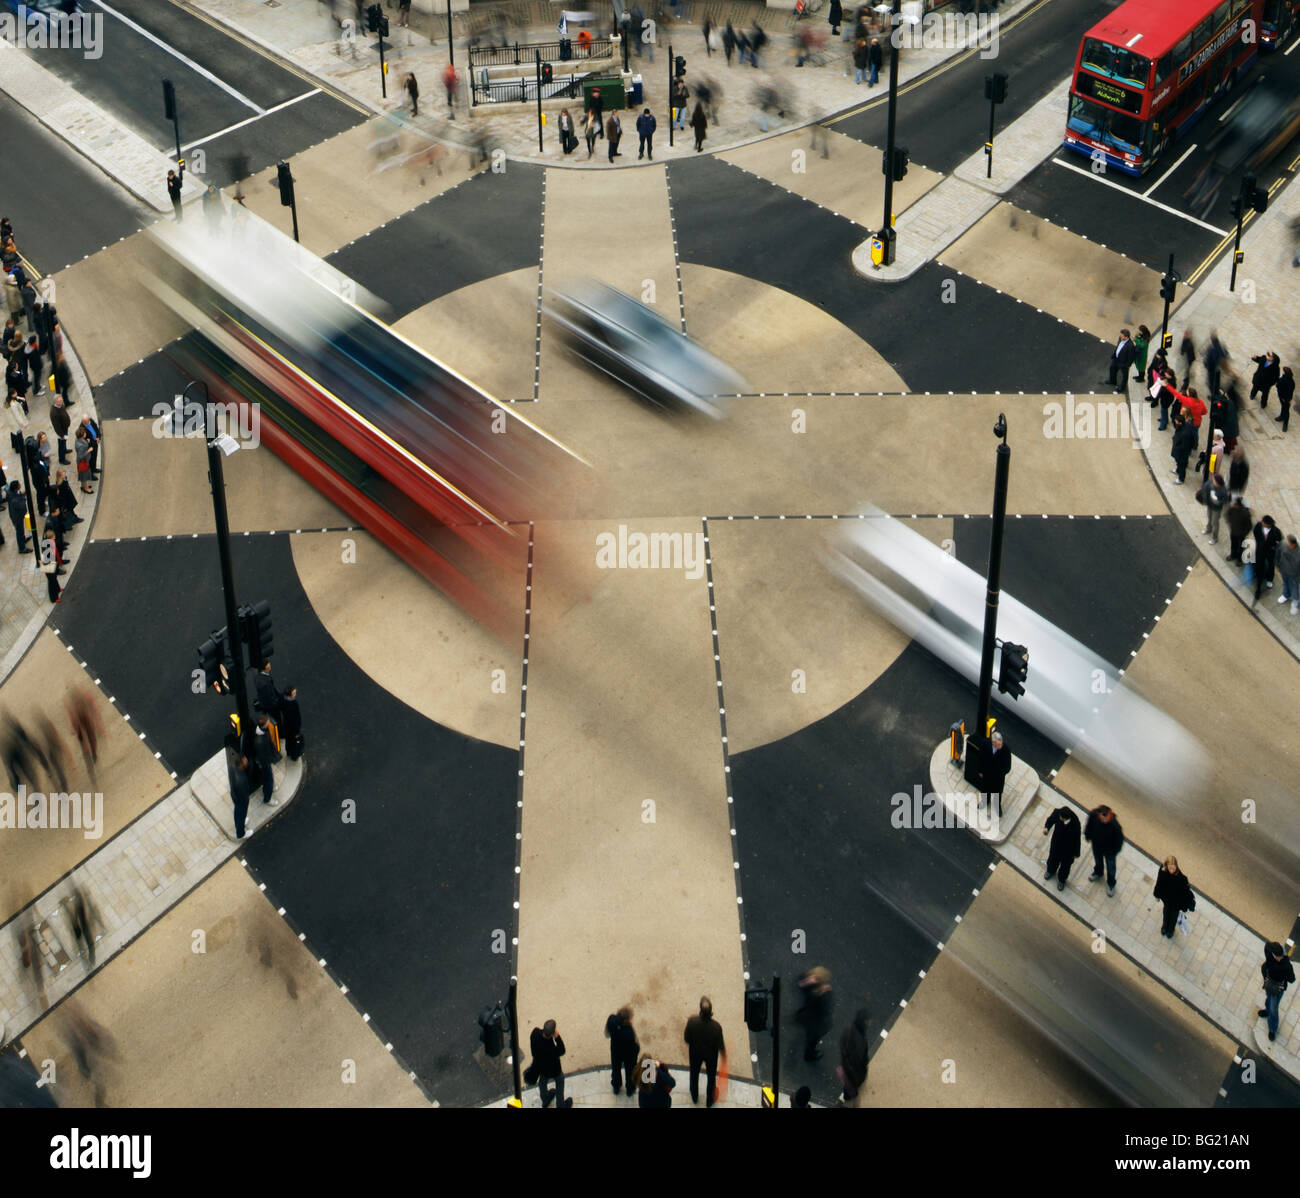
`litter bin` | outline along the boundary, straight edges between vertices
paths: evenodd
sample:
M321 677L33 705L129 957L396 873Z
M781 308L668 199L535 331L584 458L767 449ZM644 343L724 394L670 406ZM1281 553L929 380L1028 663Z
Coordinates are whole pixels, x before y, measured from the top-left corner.
M629 99L632 106L640 106L643 102L643 81L641 75L634 75L632 79L631 90Z

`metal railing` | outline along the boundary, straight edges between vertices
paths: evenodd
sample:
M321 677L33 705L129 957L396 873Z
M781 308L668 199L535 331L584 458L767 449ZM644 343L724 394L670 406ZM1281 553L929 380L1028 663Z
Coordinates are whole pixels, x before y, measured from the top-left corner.
M489 82L484 84L476 80L473 86L473 103L510 103L535 102L537 97L537 83L535 74L531 71L516 77ZM565 98L574 99L581 98L583 81L597 76L598 71L581 76L575 75L567 82L559 82L543 86L543 100Z
M495 66L534 66L535 54L540 53L543 62L580 61L591 59L609 58L613 56L613 43L606 39L593 39L589 45L583 47L575 37L568 39L572 56L566 60L561 60L561 41L556 41L526 43L517 42L507 45L479 45L469 47L469 61L470 69Z

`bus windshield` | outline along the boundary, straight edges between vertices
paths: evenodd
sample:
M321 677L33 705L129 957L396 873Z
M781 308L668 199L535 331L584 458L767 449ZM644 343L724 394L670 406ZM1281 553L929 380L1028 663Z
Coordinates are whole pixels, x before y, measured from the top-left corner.
M1072 95L1068 123L1068 127L1076 133L1104 143L1136 156L1143 153L1146 123L1127 114L1117 112L1077 95Z
M1085 68L1136 88L1145 89L1150 74L1151 60L1121 47L1116 47L1094 38L1085 38L1083 45L1081 64Z

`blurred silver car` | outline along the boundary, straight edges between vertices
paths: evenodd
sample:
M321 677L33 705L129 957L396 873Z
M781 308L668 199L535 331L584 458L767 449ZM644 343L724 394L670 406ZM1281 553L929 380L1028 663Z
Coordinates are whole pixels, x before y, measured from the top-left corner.
M545 310L560 330L567 345L574 353L656 404L674 408L688 407L718 420L725 415L725 399L747 391L747 383L740 374L678 330L656 310L609 286L590 279L564 293L554 293Z

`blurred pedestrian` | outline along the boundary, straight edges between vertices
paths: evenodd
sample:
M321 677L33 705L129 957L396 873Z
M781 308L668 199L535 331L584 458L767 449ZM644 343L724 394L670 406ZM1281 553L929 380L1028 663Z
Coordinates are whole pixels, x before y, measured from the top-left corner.
M68 791L68 778L67 773L69 760L67 747L48 715L41 711L35 718L38 739L52 774L61 792Z
M697 102L691 121L695 139L695 148L696 152L702 151L707 132L708 123L702 105Z
M45 392L45 381L42 370L42 357L39 347L39 335L33 332L28 337L23 349L23 362L31 377L31 387L33 395L39 396Z
M1277 602L1281 604L1290 600L1290 611L1293 616L1300 611L1300 544L1294 534L1288 534L1283 545L1279 549L1277 559L1278 570L1283 579L1283 591Z
M671 92L671 107L673 111L673 124L676 129L684 130L688 119L687 108L687 103L689 99L689 91L684 80L677 78L673 82Z
M855 69L855 84L860 85L867 82L867 73L869 53L866 38L858 38L855 42L852 54L852 59Z
M798 981L803 998L802 1006L796 1013L796 1019L802 1026L805 1038L804 1061L809 1062L820 1060L824 1054L819 1044L833 1025L834 996L831 983L831 974L825 967L817 966L806 971Z
M839 1043L840 1063L837 1072L842 1088L839 1102L844 1105L855 1105L860 1089L866 1084L869 1065L869 1053L867 1039L867 1030L870 1016L866 1008L860 1008L855 1013L853 1020L842 1032Z
M1259 1010L1258 1015L1267 1019L1268 1035L1270 1042L1275 1041L1278 1029L1280 1001L1288 985L1295 981L1294 969L1281 943L1275 941L1268 943L1261 971L1266 998L1264 1008Z
M758 54L764 47L768 39L766 34L760 25L756 22L750 35L749 40L751 64L756 68L758 67Z
M982 749L983 759L983 776L988 791L980 797L979 806L982 809L986 802L990 802L995 818L1001 819L1001 801L1006 779L1012 767L1012 755L1001 732L995 730Z
M182 197L182 179L174 169L167 171L166 187L173 206L175 220L179 221L183 218Z
M1207 524L1204 531L1212 543L1217 543L1222 513L1228 502L1228 491L1221 474L1215 472L1206 481L1200 490L1206 510Z
M611 163L617 157L621 155L618 149L622 134L621 121L617 112L612 110L606 126L606 134L608 145L608 159Z
M1207 374L1209 390L1211 394L1219 388L1220 377L1224 361L1229 355L1216 332L1211 334L1203 359L1203 364Z
M67 905L71 925L75 937L82 941L87 958L88 969L93 970L95 966L95 946L99 937L96 928L102 926L96 908L84 890L78 886L74 886Z
M49 763L38 743L30 736L21 722L9 715L5 736L5 761L14 791L25 781L30 791L38 791L41 785L41 773L49 772Z
M1282 432L1287 432L1289 425L1289 415L1291 404L1295 389L1295 382L1291 366L1286 366L1281 368L1280 374L1276 384L1280 408L1280 414L1274 421L1282 424Z
M592 87L589 97L589 112L596 128L596 135L599 139L604 137L604 98L600 87Z
M98 756L99 740L103 733L103 723L88 688L80 688L73 691L68 698L66 708L71 728L81 748L88 772L93 783Z
M1249 463L1242 446L1238 445L1231 453L1228 476L1228 488L1232 497L1243 497L1249 478L1250 468Z
M301 718L297 696L296 686L286 685L282 695L280 723L282 740L285 752L291 761L298 761L303 753L304 744L301 729Z
M811 1109L811 1101L812 1093L810 1087L805 1085L796 1090L792 1097L791 1104L792 1109Z
M650 1054L646 1052L634 1064L638 1078L638 1107L642 1109L669 1109L673 1106L671 1092L675 1087L676 1081L663 1063L652 1058Z
M71 395L73 385L71 372L62 353L55 349L53 371L56 389L64 407L69 408L76 404Z
M564 1043L557 1030L556 1022L552 1019L545 1022L543 1026L532 1030L530 1041L533 1074L536 1079L543 1108L549 1108L554 1101L557 1109L570 1109L573 1105L573 1099L564 1097L564 1075L560 1060L566 1051Z
M831 0L828 16L828 22L831 26L831 36L839 36L840 32L840 26L843 21L841 0Z
M228 749L227 756L228 778L233 807L235 834L237 840L244 840L251 830L246 827L246 820L251 792L251 780L249 776L249 762L247 756Z
M273 797L274 786L273 765L283 759L277 744L277 731L268 714L264 711L257 717L257 726L254 732L254 756L259 772L264 804L274 807L279 805L279 799Z
M1124 843L1123 830L1113 810L1108 806L1103 804L1094 809L1089 815L1084 834L1092 846L1094 869L1088 880L1094 881L1102 879L1104 865L1108 896L1113 896L1117 879L1116 858Z
M397 23L399 28L408 28L411 5L411 0L398 0L398 19Z
M455 100L459 86L459 78L453 65L449 62L442 72L442 79L446 94L450 120L455 118L454 108Z
M558 123L559 136L563 154L567 156L576 147L577 141L575 133L573 119L568 109L564 107L559 114Z
M1185 330L1180 341L1179 355L1182 359L1184 372L1181 389L1185 391L1190 384L1191 373L1196 357L1196 351L1194 342L1191 336L1190 330Z
M1195 910L1195 899L1189 881L1179 868L1176 857L1170 855L1165 860L1157 876L1153 896L1162 902L1164 911L1161 932L1166 938L1173 939L1180 915Z
M409 97L411 105L413 117L418 116L418 108L419 90L418 83L413 72L407 72L404 79L404 87Z
M639 138L639 145L638 160L642 159L648 153L651 161L653 157L653 148L652 139L658 123L648 106L637 119L636 128Z
M868 47L867 58L869 69L868 86L873 87L877 84L883 64L883 51L878 38L872 37Z
M1175 463L1175 468L1170 473L1176 477L1176 485L1182 485L1185 481L1189 458L1196 444L1196 428L1181 411L1175 419L1175 428L1171 451L1171 456Z
M1253 400L1256 394L1260 394L1260 407L1266 409L1270 392L1280 376L1280 366L1278 356L1271 351L1266 351L1264 354L1252 357L1252 361L1256 363L1256 369L1253 375L1248 399Z
M1043 835L1051 834L1051 838L1046 872L1043 880L1049 881L1056 876L1058 892L1064 890L1073 864L1081 852L1081 828L1078 818L1071 807L1063 805L1051 812L1044 826Z
M714 47L713 43L714 37L714 21L711 15L706 14L702 27L703 36L707 54L711 57Z
M61 586L56 575L60 572L58 564L53 530L47 526L41 538L40 549L41 570L45 575L49 601L53 604L61 601Z
M687 1020L683 1037L688 1049L689 1075L689 1087L692 1103L698 1103L699 1074L703 1068L706 1075L706 1107L711 1107L715 1102L717 1090L716 1081L719 1057L725 1057L725 1041L722 1028L714 1019L711 999L703 995L699 1001L698 1013Z
M722 37L722 42L727 65L730 66L733 54L736 48L737 40L736 34L730 22L727 22Z
M633 1012L631 1007L625 1005L615 1013L608 1016L605 1027L605 1035L610 1040L611 1085L613 1092L617 1095L625 1090L627 1096L631 1097L637 1084L636 1069L640 1047L633 1024Z
M588 152L588 160L593 156L595 143L598 133L598 123L589 109L584 116L585 139Z
M1245 505L1243 495L1232 495L1226 517L1230 538L1230 550L1226 560L1241 564L1243 560L1242 552L1244 544L1252 529L1252 514L1250 508Z
M219 230L224 212L222 198L214 184L208 184L202 198L202 210L210 233L215 233Z

